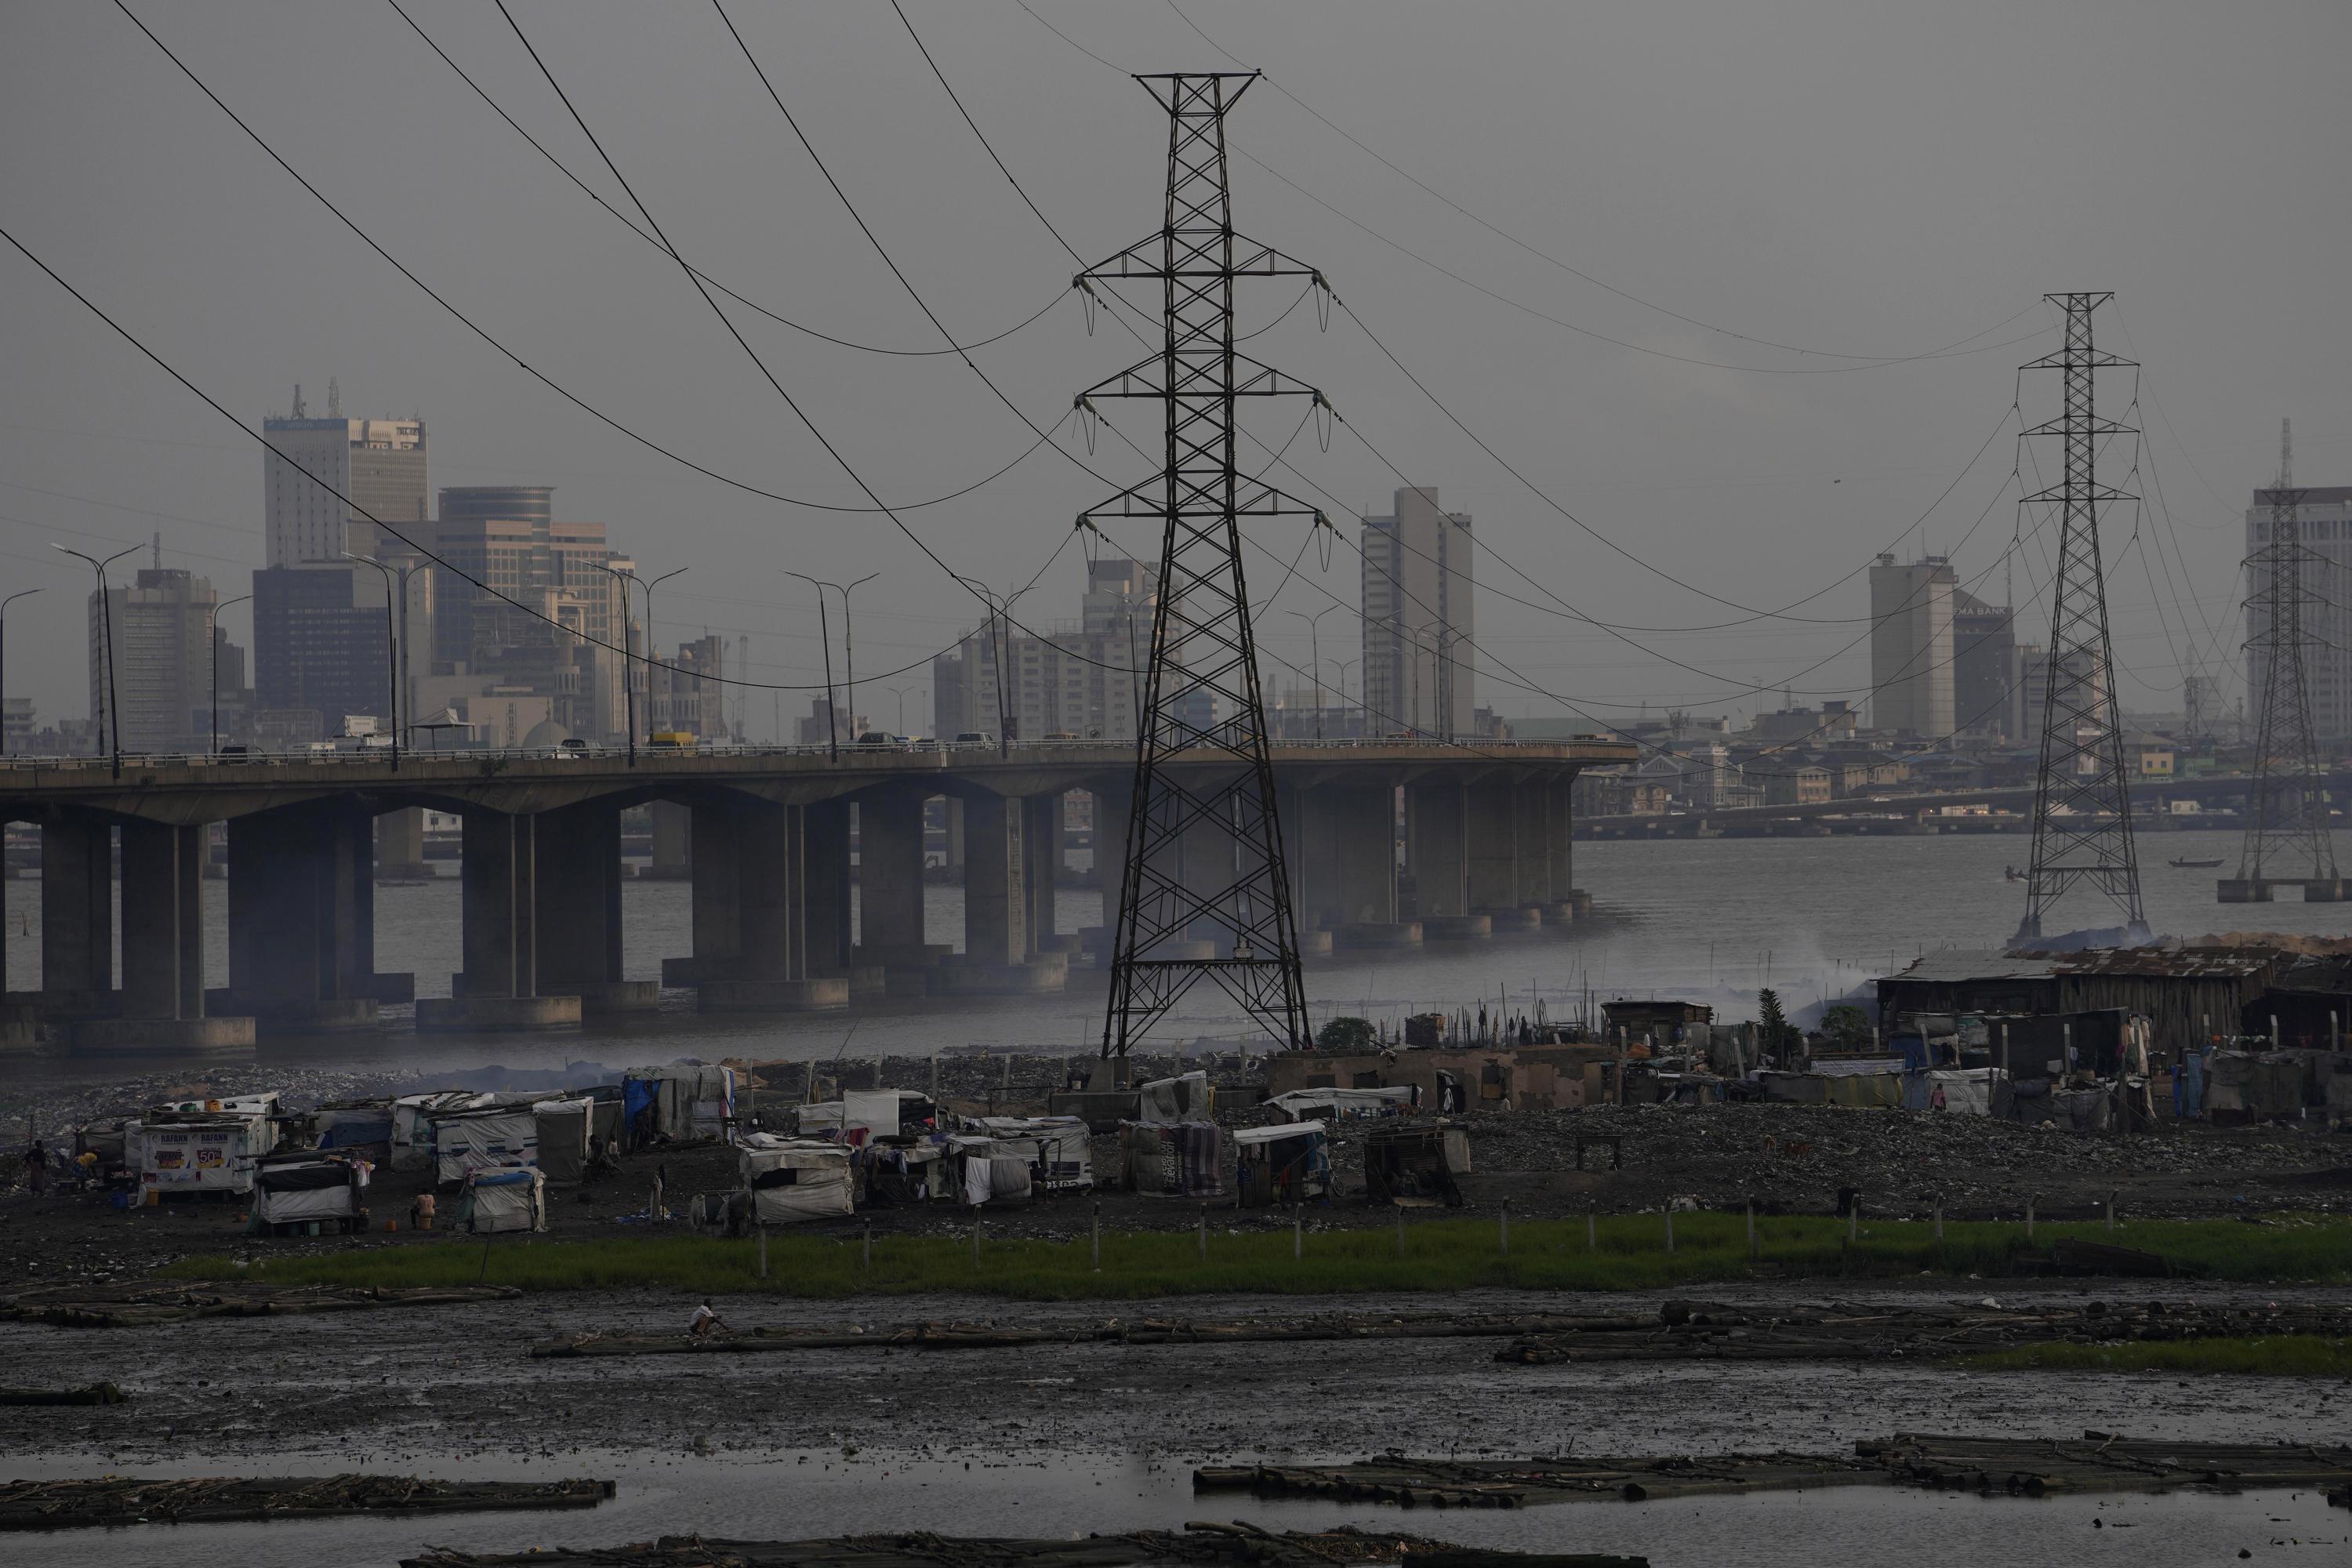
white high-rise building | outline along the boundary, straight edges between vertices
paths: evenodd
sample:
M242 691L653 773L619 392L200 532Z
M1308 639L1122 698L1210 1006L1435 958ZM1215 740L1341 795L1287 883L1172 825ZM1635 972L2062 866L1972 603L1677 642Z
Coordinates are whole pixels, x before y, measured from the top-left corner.
M110 584L110 606L94 590L89 596L89 680L93 717L110 700L115 706L110 724L126 752L156 752L204 750L210 705L215 614L220 596L207 579L160 566L138 569L132 583ZM106 636L111 623L112 690L109 698Z
M1873 728L1939 740L1951 735L1956 728L1954 617L1957 575L1945 556L1927 555L1916 563L1899 564L1892 554L1881 554L1870 569Z
M425 432L422 419L345 419L333 401L327 418L306 417L298 388L294 414L264 419L263 436L278 451L265 450L265 514L268 565L273 567L339 561L344 551L373 555L384 544L368 516L398 526L414 539L429 516Z
M1362 518L1362 623L1361 688L1366 729L1374 733L1401 731L1451 739L1473 732L1475 725L1472 520L1469 514L1441 511L1434 486L1396 489L1393 514Z
M2352 487L2303 487L2296 514L2297 534L2305 551L2302 572L2306 666L2315 739L2332 742L2352 736ZM2251 560L2270 544L2273 493L2266 489L2255 491L2246 517L2246 555ZM2246 635L2250 646L2268 628L2263 601L2263 582L2251 579L2247 584ZM2257 715L2262 711L2263 671L2258 659L2249 657L2247 714Z

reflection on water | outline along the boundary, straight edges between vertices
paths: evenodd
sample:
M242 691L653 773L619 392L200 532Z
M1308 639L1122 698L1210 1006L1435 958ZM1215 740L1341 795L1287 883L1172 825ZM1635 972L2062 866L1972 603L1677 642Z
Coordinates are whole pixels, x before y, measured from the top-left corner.
M1600 997L1665 988L1717 1000L1747 1016L1757 987L1769 983L1799 1006L1838 994L1927 948L1998 945L2016 928L2023 890L2001 874L2029 852L2022 837L1580 843L1576 879L1597 900L1592 921L1531 936L1430 945L1416 952L1335 956L1306 970L1314 1016L1343 1012L1393 1017L1407 1011L1498 1002L1520 1011L1538 994L1555 1012L1573 1007L1588 984ZM788 1058L834 1055L849 1024L844 1016L700 1019L679 992L663 1015L548 1037L415 1037L400 1027L375 1036L265 1044L267 1058L421 1070L486 1063L553 1068L580 1059L618 1066L684 1054ZM1084 1052L1100 1038L1104 986L1098 972L1079 970L1063 996L863 1005L853 1054L920 1053L973 1044ZM2184 936L2240 927L2343 934L2352 906L2286 903L2226 910L2213 902L2213 872L2171 868L2171 857L2236 857L2236 835L2200 832L2148 836L2141 845L2147 916L2158 931ZM460 952L459 899L455 875L434 883L378 889L377 968L415 973L420 995L446 994ZM653 977L664 958L690 952L690 889L685 882L625 883L625 973ZM22 877L5 884L9 986L37 984L38 882ZM1213 987L1197 987L1162 1032L1169 1038L1246 1033ZM208 968L214 984L226 983L225 883L205 884ZM940 886L926 895L929 939L961 945L961 891ZM1059 893L1057 925L1066 931L1102 921L1098 895L1074 888ZM2106 913L2088 898L2063 912L2085 923L2105 923Z
M1072 1455L1042 1448L966 1464L908 1454L815 1450L755 1456L727 1451L717 1431L709 1457L580 1453L478 1458L404 1468L402 1472L495 1479L584 1475L619 1479L617 1499L588 1512L448 1516L247 1525L156 1526L32 1537L16 1560L66 1568L128 1568L149 1563L210 1562L268 1568L391 1564L433 1542L482 1551L616 1543L689 1531L736 1539L798 1539L906 1528L966 1535L1051 1536L1178 1527L1190 1519L1244 1519L1276 1531L1348 1523L1528 1552L1645 1554L1656 1568L1803 1568L1901 1562L1908 1568L2041 1568L2053 1563L2161 1568L2273 1557L2273 1546L2313 1548L2312 1562L2342 1561L2352 1520L2315 1493L2130 1495L2031 1501L1878 1488L1844 1488L1636 1504L1589 1503L1515 1510L1407 1511L1359 1505L1260 1500L1234 1493L1194 1499L1187 1468L1133 1456ZM325 1474L352 1468L363 1456L285 1455L278 1474ZM89 1472L55 1462L13 1465L10 1474L30 1478ZM206 1474L205 1466L138 1466L140 1475ZM952 1400L923 1419L952 1418Z

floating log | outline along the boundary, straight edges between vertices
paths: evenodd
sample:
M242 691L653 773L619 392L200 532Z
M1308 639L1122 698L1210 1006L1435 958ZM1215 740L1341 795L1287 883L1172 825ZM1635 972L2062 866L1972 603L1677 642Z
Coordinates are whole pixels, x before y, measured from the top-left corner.
M553 1548L520 1553L475 1554L444 1547L403 1562L402 1568L940 1568L942 1563L986 1563L991 1568L1133 1568L1139 1564L1250 1564L1259 1568L1330 1568L1339 1563L1402 1563L1410 1568L1647 1568L1646 1558L1474 1551L1403 1534L1342 1527L1314 1532L1272 1532L1249 1524L1191 1522L1181 1531L1148 1531L1061 1540L949 1537L929 1532L860 1535L796 1542L749 1542L683 1536L604 1549Z
M97 1383L76 1388L63 1389L0 1389L0 1406L101 1406L127 1403L128 1397L113 1383Z
M391 1512L438 1512L589 1508L614 1495L614 1482L583 1479L546 1482L452 1482L392 1476L349 1474L330 1477L146 1479L114 1477L0 1484L0 1531L49 1530L138 1524L246 1521Z
M1245 1489L1260 1497L1391 1503L1403 1507L1517 1507L1612 1498L1638 1501L1713 1492L1748 1492L1843 1485L1913 1484L1991 1495L2043 1496L2058 1492L2107 1492L2208 1486L2237 1489L2278 1487L2333 1488L2352 1484L2352 1447L2150 1441L2090 1431L2075 1441L1905 1435L1857 1442L1851 1456L1751 1455L1462 1461L1388 1456L1345 1465L1208 1467L1194 1471L1195 1490Z
M0 1295L0 1321L21 1321L75 1328L138 1327L204 1318L270 1316L482 1302L519 1298L523 1291L511 1286L359 1288L282 1286L244 1281L194 1285L178 1282L147 1280L114 1285L42 1286Z

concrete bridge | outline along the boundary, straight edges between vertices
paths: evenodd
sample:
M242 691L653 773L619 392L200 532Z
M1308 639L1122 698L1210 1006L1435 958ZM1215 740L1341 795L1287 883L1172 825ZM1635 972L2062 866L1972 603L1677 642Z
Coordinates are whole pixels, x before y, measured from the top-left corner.
M420 862L415 807L459 815L463 963L449 998L418 1002L419 1028L543 1028L578 1022L583 1014L655 1006L661 984L695 986L705 1011L842 1008L859 996L1027 993L1061 987L1079 937L1055 930L1053 889L1063 866L1064 795L1089 792L1105 860L1125 843L1134 752L1130 744L1044 742L1013 745L756 749L623 753L371 752L270 758L149 757L0 763L0 821L37 824L41 840L41 988L6 998L17 1015L68 1024L78 1049L239 1049L261 1028L300 1032L373 1026L380 1004L412 1000L415 977L373 969L373 886L378 868ZM1570 784L1583 767L1634 761L1632 745L1600 742L1456 745L1389 742L1280 744L1273 756L1295 902L1307 951L1405 943L1573 918ZM661 982L622 976L620 812L650 802L677 807L692 888L692 952L666 962ZM924 805L941 795L960 803L966 889L965 952L925 942ZM205 992L200 890L215 823L226 823L229 986ZM1417 908L1399 908L1398 802ZM121 965L115 973L112 885L120 837ZM1203 845L1185 844L1205 882L1224 885ZM1204 782L1232 763L1206 753L1196 766ZM852 842L860 892L852 930Z

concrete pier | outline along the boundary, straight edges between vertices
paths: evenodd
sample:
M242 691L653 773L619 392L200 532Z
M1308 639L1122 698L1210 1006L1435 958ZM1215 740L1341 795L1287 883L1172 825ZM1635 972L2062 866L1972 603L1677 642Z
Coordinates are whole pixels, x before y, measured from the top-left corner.
M417 1002L417 1026L422 1030L532 1031L578 1025L583 1012L578 994L543 994L539 984L537 816L481 809L464 814L462 845L462 949L466 969L453 978L453 996Z
M1029 925L1036 911L1029 879L1036 865L1028 830L1049 805L1058 810L1058 797L1036 800L975 795L963 801L965 856L965 949L959 961L942 965L929 978L933 994L1028 994L1062 990L1067 980L1067 955L1035 952Z
M425 810L420 807L411 807L383 814L375 819L373 876L379 881L415 881L434 879L435 872L425 858Z
M862 795L857 802L858 943L866 963L893 967L926 967L931 956L925 951L923 822L926 795L911 788L887 788ZM972 833L967 810L967 843Z
M42 1005L66 1013L110 1011L113 1001L113 834L110 821L97 813L66 809L44 818L41 824Z
M1460 783L1448 780L1417 784L1407 788L1407 859L1413 875L1417 901L1414 910L1425 925L1435 920L1465 916L1470 911L1465 791Z
M76 1054L144 1054L205 1055L250 1052L255 1043L255 1020L250 1016L206 1017L201 888L208 837L207 827L130 820L122 826L122 982L119 1016L85 1020L72 1025L68 1040Z
M377 975L373 966L374 834L372 816L356 803L331 802L287 807L232 819L228 825L229 985L208 1000L215 1013L250 1015L264 1032L312 1033L375 1026L380 998L387 990L403 1001L413 995L413 975Z
M659 983L626 980L622 973L622 875L620 815L616 808L589 803L541 813L534 820L533 925L538 986L552 994L579 995L583 1016L658 1008Z
M691 877L691 807L679 803L665 800L651 802L647 808L651 830L651 858L640 875L656 879L681 880Z

